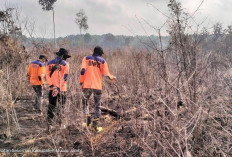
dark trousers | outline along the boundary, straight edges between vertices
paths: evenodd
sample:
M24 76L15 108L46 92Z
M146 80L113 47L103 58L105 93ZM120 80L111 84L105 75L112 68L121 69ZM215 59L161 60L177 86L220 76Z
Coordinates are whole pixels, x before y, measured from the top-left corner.
M42 86L40 85L34 85L32 86L34 90L36 93L35 103L35 107L40 113L42 110L42 103L41 105L42 97Z
M87 115L89 114L89 107L88 103L89 99L93 92L94 95L94 99L95 107L94 117L95 119L100 117L101 113L100 106L101 102L101 98L102 92L101 90L91 89L83 89L83 96L82 98L83 112L86 116Z
M57 116L58 116L59 123L61 123L61 111L64 107L64 105L66 101L66 92L61 92L56 95L58 96L53 97L52 94L52 90L50 90L49 93L49 102L47 116L48 123L51 124L52 120L54 116L54 111L56 107L57 112Z

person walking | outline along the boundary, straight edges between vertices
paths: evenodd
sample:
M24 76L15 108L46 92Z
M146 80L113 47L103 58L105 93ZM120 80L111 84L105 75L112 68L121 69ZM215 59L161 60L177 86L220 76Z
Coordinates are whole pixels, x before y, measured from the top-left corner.
M54 116L54 110L57 106L57 111L59 123L61 126L62 121L61 116L61 108L62 110L66 101L67 81L68 76L69 72L69 64L66 60L66 59L71 57L69 54L68 50L64 49L65 48L60 48L58 52L56 52L57 57L49 61L46 67L46 77L47 83L49 87L49 102L47 116L48 127L51 128L52 124L52 120Z
M107 62L101 57L104 53L102 48L100 46L96 46L94 49L92 56L85 56L82 61L80 76L80 80L79 78L81 89L82 87L83 94L82 101L83 109L83 113L85 118L85 122L82 124L89 127L91 123L91 115L89 115L89 108L88 101L93 92L95 107L94 118L92 121L92 127L94 131L98 132L102 130L102 128L97 126L101 113L100 106L101 102L102 88L102 76L103 74L108 78L113 81L115 78L114 76L110 74Z
M30 84L33 88L36 93L35 103L34 108L35 106L36 111L38 114L42 114L42 102L41 104L42 98L42 87L45 88L45 62L47 62L47 57L44 55L40 55L38 60L32 61L29 66L28 69L27 73L28 79L30 83Z

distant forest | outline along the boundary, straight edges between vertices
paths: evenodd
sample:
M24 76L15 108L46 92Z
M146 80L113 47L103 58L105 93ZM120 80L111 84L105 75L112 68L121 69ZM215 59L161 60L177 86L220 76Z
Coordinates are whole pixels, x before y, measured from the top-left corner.
M150 50L154 48L155 50L159 45L159 37L154 35L148 36L132 36L118 35L114 35L110 33L101 35L91 35L88 33L81 35L71 35L64 37L60 37L56 39L57 45L66 45L72 47L77 47L83 45L92 47L98 45L108 49L116 49L126 47L138 48L142 49L144 48ZM189 34L188 37L192 36L201 48L207 51L211 51L228 54L232 51L232 27L230 26L226 29L222 27L222 24L216 23L212 32L208 32L205 28L197 36L193 34ZM51 38L36 38L32 39L25 36L23 36L23 40L24 44L28 47L33 46L33 43L48 44L53 44L54 40ZM161 40L163 48L166 48L172 44L172 39L168 36L162 36Z
M57 38L57 42L58 46L60 43L67 43L65 44L72 47L76 47L81 45L92 46L100 45L101 46L108 49L115 49L125 47L146 47L146 45L159 45L159 37L154 35L148 36L132 36L118 35L114 35L110 33L101 35L91 35L87 33L83 35L70 35L65 37L61 37ZM31 38L28 38L24 36L23 40L25 45L29 47L33 45L33 42L46 44L47 43L54 43L54 40L51 38L36 38L32 40ZM168 43L169 37L165 36L166 37L162 37L162 41L164 45L164 46Z

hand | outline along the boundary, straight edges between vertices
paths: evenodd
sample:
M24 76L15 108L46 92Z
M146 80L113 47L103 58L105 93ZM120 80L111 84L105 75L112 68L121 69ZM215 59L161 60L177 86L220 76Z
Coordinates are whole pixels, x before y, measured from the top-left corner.
M55 97L56 97L59 92L59 90L55 87L53 87L52 96Z
M30 79L27 79L27 83L30 84Z
M43 84L42 87L45 91L46 88L46 84Z
M105 76L109 79L112 80L117 79L116 78L116 77L112 75L112 79L111 78L110 76Z

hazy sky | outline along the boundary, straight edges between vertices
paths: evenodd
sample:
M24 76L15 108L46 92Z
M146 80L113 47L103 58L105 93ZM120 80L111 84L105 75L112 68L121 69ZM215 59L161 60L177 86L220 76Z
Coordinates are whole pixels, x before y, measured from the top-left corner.
M164 13L168 13L167 5L170 0L57 0L54 6L55 10L56 36L65 36L79 33L79 29L75 22L75 15L80 9L84 9L88 18L89 29L86 31L91 34L97 34L99 35L109 33L116 35L146 35L156 34L156 31L152 30L145 22L138 20L143 18L151 25L157 27L162 26L166 19L162 14L152 7L149 3L153 5ZM19 8L21 11L22 19L27 18L29 23L34 23L35 28L34 35L35 36L53 37L52 24L52 11L43 11L37 0L0 0L0 10L4 9L5 5ZM204 2L201 6L195 18L198 23L207 19L203 24L209 28L212 27L215 23L220 21L225 27L232 24L232 20L230 16L232 12L232 0L204 0ZM182 4L182 5L186 12L192 13L195 11L202 1L203 0L179 0ZM164 27L162 34L166 32Z

